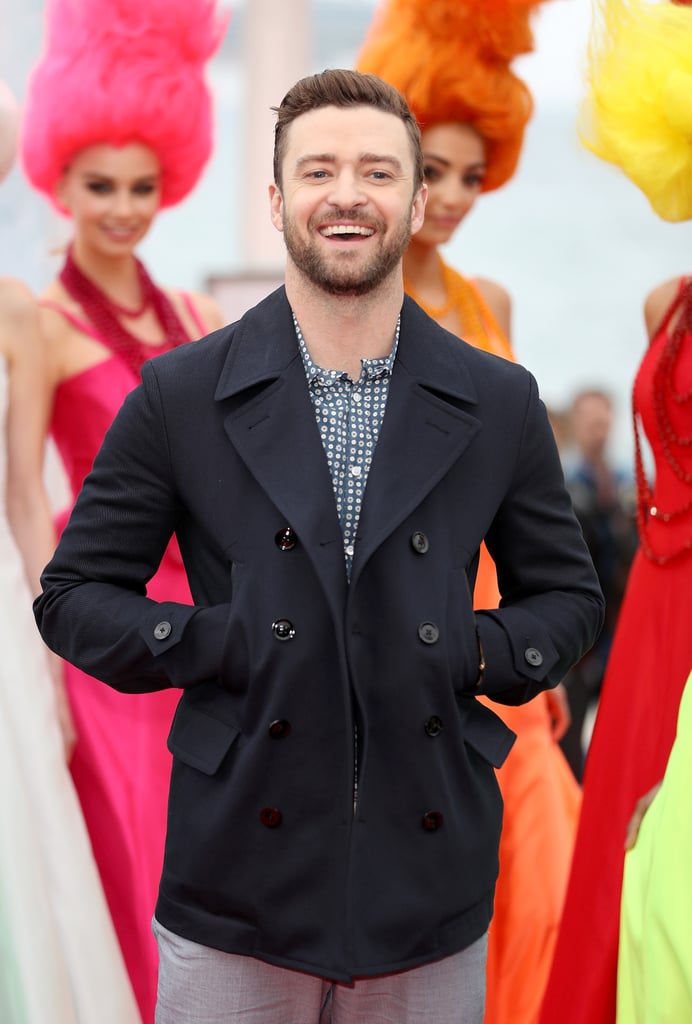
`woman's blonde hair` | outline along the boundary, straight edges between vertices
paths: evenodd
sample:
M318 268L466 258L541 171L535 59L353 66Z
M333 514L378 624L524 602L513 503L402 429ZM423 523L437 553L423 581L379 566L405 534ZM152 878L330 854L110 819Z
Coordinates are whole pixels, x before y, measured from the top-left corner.
M665 220L675 222L692 218L692 8L680 3L651 3L644 0L595 0L594 17L586 64L586 93L580 113L579 133L584 145L602 159L618 166L645 195L658 215Z

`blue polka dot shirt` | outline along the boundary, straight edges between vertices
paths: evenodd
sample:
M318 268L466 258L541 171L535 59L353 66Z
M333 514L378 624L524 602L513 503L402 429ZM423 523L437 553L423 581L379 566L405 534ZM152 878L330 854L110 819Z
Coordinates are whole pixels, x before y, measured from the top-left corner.
M311 358L295 315L293 320L319 430L330 470L343 539L347 574L350 578L360 512L368 474L384 416L390 381L398 344L400 324L398 319L392 351L387 357L361 360L361 373L356 381L352 381L345 372L318 367Z

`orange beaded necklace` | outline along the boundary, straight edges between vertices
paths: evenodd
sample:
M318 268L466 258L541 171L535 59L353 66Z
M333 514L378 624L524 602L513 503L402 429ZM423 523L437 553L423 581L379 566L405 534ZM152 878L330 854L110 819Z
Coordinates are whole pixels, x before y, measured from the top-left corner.
M420 298L408 279L404 276L404 286L406 291L433 319L438 320L455 311L459 320L460 336L474 346L489 352L508 358L513 358L509 342L489 307L477 288L468 280L448 266L438 254L438 258L447 300L443 306L437 307L431 305Z

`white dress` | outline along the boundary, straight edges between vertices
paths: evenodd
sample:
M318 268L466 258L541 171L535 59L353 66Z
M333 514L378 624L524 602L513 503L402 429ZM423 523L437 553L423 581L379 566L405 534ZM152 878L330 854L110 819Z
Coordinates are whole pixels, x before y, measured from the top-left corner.
M141 1024L96 868L79 804L64 757L46 656L31 612L31 596L21 560L8 524L4 501L6 478L8 375L6 361L0 356L0 499L0 1023L5 1024Z

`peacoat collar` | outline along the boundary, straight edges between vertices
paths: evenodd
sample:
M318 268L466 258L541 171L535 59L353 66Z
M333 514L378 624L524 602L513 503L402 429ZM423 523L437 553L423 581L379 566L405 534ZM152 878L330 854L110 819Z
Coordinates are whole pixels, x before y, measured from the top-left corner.
M282 286L250 311L235 326L233 340L216 388L215 400L229 404L224 426L229 438L246 465L306 546L327 594L338 599L333 611L338 612L345 592L345 575L341 533L329 472L305 378L288 299ZM402 308L400 337L383 424L366 485L351 576L352 587L375 550L440 481L469 444L481 426L473 411L477 394L466 360L467 345L437 325L410 297L405 297Z

